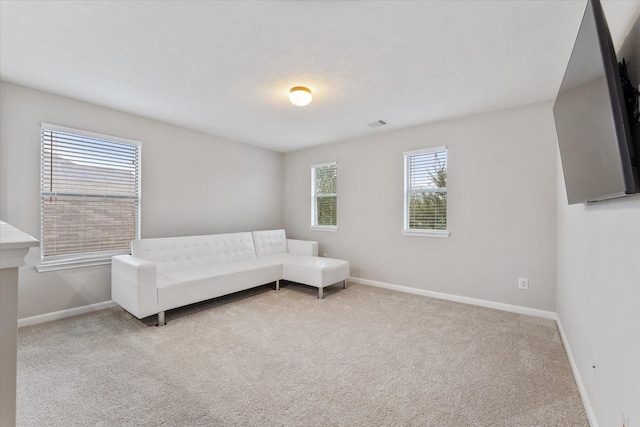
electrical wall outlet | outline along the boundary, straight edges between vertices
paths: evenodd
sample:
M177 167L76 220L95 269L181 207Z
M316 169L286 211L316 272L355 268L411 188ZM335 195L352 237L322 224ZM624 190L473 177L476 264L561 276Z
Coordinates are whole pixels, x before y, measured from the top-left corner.
M518 278L518 288L521 289L527 290L529 287L528 278L525 278L522 277Z
M592 363L592 367L596 381L597 383L598 377L598 358L594 355L593 354Z

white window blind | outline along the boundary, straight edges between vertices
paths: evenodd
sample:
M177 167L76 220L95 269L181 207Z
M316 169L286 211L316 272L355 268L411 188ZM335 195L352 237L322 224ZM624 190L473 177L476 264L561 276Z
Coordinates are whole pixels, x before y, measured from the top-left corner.
M311 170L312 174L312 227L331 229L335 229L337 225L337 162L332 162L312 166Z
M446 147L435 147L427 149L413 151L404 153L405 167L405 196L404 200L405 216L405 222L404 227L405 231L425 231L446 232L447 228L447 151Z
M113 254L130 253L130 241L139 237L140 197L140 165L141 143L43 123L41 130L41 230L42 264L58 264L110 258Z

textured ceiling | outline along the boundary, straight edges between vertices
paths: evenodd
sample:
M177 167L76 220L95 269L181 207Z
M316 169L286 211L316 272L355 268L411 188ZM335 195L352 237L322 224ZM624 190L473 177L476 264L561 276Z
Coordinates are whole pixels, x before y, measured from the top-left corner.
M283 152L416 125L553 99L558 91L585 5L585 1L378 1L374 2L266 1L215 2L211 1L0 1L0 78L8 81ZM603 5L615 40L619 40L640 12L639 1L604 1ZM294 107L287 99L288 89L296 84L311 87L315 99L308 107ZM365 124L382 119L389 125L373 129Z

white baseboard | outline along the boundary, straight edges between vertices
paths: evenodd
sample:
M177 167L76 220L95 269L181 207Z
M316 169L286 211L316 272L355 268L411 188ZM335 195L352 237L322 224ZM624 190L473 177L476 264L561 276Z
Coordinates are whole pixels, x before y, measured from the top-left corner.
M77 315L96 311L117 306L118 305L112 300L83 306L44 314L18 319L18 327L27 326L51 321Z
M589 423L591 427L600 427L592 407L590 401L575 360L572 353L571 347L564 331L559 315L556 320L561 338L564 345L565 351L569 360L572 371L586 412Z
M557 316L555 312L547 311L525 307L472 298L450 294L431 291L388 283L354 277L350 277L349 281L366 285L378 287L414 294L440 299L495 309L515 313L540 317L553 320L557 320Z

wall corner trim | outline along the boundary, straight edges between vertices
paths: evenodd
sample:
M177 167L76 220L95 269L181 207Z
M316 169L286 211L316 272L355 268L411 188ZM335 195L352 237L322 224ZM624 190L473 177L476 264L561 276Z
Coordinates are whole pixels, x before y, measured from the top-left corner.
M549 319L557 321L557 314L554 312L514 305L478 299L456 295L432 291L399 285L382 282L354 277L350 277L349 281L356 283L388 289L440 299L494 309L521 314Z
M97 311L118 306L115 302L111 300L102 302L68 309L49 313L18 319L18 327L20 327L38 324L73 316Z
M591 404L583 381L572 353L571 347L568 339L564 331L560 317L558 315L556 321L563 344L578 388L589 423L591 427L599 427L599 424L595 415L595 412Z

